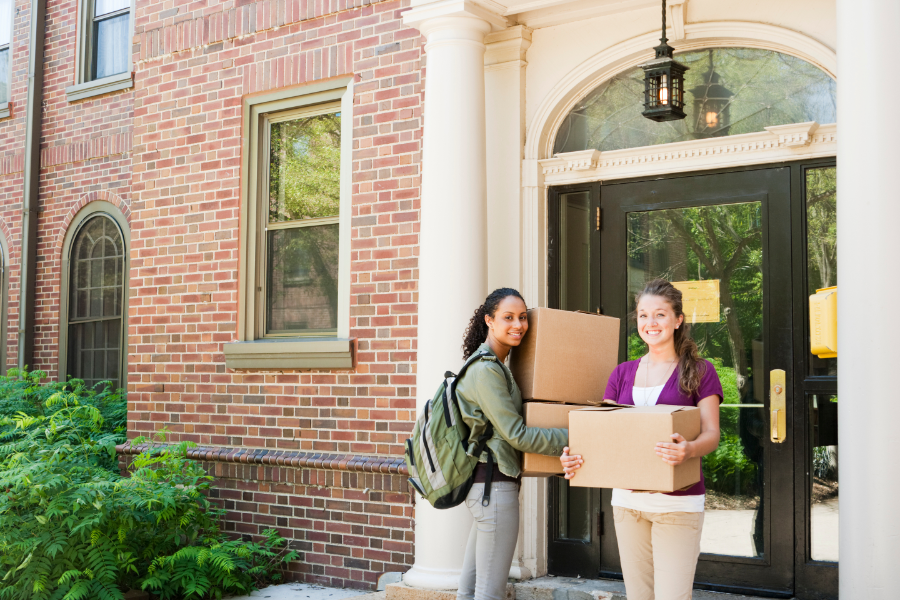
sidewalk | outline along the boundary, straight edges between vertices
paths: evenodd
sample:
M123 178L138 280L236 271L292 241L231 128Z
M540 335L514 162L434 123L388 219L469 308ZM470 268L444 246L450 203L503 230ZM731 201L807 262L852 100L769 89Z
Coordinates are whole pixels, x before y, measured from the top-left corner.
M254 592L249 595L227 597L226 600L258 600L262 599L275 600L343 600L351 598L355 600L384 600L386 592L370 592L358 590L331 588L317 585L302 583L287 583L279 585L272 586Z

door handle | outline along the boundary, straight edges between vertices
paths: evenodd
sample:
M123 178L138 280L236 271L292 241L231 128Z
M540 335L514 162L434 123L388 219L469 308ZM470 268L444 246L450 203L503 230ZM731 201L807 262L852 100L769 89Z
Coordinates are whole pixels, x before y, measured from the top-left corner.
M775 369L770 372L770 433L771 441L775 443L782 443L786 440L787 432L786 396L785 383L786 374L784 370L779 369Z

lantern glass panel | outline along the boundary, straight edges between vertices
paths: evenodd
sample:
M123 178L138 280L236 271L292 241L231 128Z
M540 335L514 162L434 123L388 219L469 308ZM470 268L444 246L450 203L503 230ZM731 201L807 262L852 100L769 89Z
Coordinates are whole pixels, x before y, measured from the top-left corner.
M836 83L830 76L815 66L798 58L772 51L746 48L714 48L675 54L675 60L689 68L680 87L671 91L675 102L680 103L688 117L680 121L670 121L663 125L646 119L641 114L645 108L645 92L651 104L659 95L658 83L645 84L645 71L640 68L630 69L601 84L576 105L565 119L557 135L554 152L566 152L593 149L604 151L763 131L767 126L814 121L824 124L836 122ZM691 92L704 83L712 54L712 67L720 78L721 85L733 91L725 106L708 104L709 110L695 112L696 103L703 102ZM713 127L707 126L707 112L715 112L719 122Z

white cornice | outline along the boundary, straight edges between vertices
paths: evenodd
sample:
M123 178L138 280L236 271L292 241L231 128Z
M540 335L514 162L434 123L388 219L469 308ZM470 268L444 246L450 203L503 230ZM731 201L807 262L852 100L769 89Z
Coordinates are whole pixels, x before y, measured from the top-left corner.
M420 29L423 22L445 17L474 17L485 21L491 25L492 30L497 31L505 29L508 24L507 19L502 15L506 8L492 0L437 0L439 1L417 3L409 10L403 13L403 24Z
M603 152L592 150L559 154L552 158L538 161L544 185L559 185L682 172L756 164L761 164L836 155L836 124L822 125L807 123L770 127L764 132Z

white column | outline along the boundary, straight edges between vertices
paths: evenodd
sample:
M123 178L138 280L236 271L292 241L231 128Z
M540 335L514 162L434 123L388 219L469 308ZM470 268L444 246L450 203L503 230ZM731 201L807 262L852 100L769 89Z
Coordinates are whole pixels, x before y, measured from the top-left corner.
M488 290L506 286L521 290L530 306L538 306L541 298L523 289L523 274L525 267L522 260L523 244L522 210L523 206L522 170L525 134L525 109L526 53L531 44L532 30L522 25L517 25L487 35L485 58L487 157L487 213L492 232L488 240ZM510 571L510 578L521 580L541 575L546 572L546 480L542 478L525 478L520 493L520 523L519 538Z
M427 38L424 112L422 194L420 219L417 373L418 408L429 398L447 370L454 370L462 364L460 348L464 330L474 310L484 301L487 290L486 150L485 146L484 37L494 25L505 25L505 20L469 2L444 2L420 5L405 14L403 23L417 27ZM457 589L471 518L465 506L439 511L419 499L416 504L415 535L415 565L403 578L409 586L428 589Z
M900 300L900 282L895 264L900 254L900 190L896 173L900 155L897 133L900 129L900 114L890 108L893 100L900 97L900 78L896 77L897 30L900 25L900 3L895 0L837 0L838 48L838 212L837 216L839 291L838 327L839 353L840 597L876 600L895 598L900 594L900 477L900 451L896 442L900 416L897 374L898 355L890 325Z

